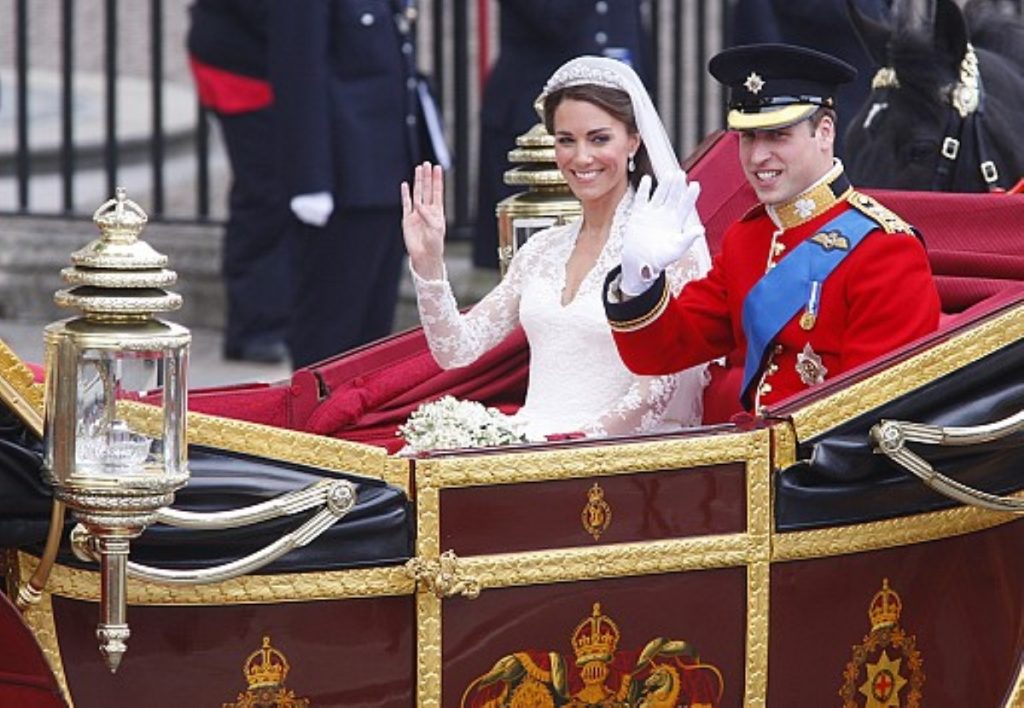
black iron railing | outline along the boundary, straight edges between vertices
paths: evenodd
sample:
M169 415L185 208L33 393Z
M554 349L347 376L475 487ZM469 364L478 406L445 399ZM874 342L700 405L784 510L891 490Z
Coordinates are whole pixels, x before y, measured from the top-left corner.
M78 216L89 212L98 202L81 197L83 180L90 179L111 195L129 166L145 165L145 202L154 220L206 221L223 212L214 198L213 153L216 144L206 115L198 108L185 136L169 133L167 81L191 88L184 61L185 0L87 0L89 15L73 0L47 5L54 14L52 42L35 31L40 7L37 0L13 0L14 18L8 36L15 46L10 54L0 54L0 66L11 60L11 85L4 83L0 110L13 115L13 145L6 159L0 154L0 180L9 180L9 189L0 192L0 214ZM420 62L436 88L454 158L451 214L457 232L472 221L477 127L481 68L488 63L479 50L494 45L488 26L498 21L496 0L420 0ZM638 0L646 4L653 32L656 61L654 91L676 146L684 155L706 134L721 125L720 93L703 71L708 56L727 43L726 31L732 0ZM41 63L57 79L59 116L50 128L54 138L43 148L32 137L37 128L30 107L35 72ZM128 142L123 135L125 103L120 80L126 73L149 82L146 98L130 108L149 111L149 124ZM88 145L79 121L82 109L76 87L85 71L101 77L102 95L94 99L103 116ZM188 206L170 205L169 164L181 160L191 161ZM121 45L127 24L133 37L145 44L144 57L128 56ZM90 51L90 65L75 55L85 33L102 46ZM49 179L49 200L38 198L42 179ZM173 64L178 74L167 78Z

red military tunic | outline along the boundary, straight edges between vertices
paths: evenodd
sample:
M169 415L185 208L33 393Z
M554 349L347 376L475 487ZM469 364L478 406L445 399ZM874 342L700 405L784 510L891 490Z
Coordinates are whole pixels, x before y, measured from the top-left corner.
M726 230L721 250L705 278L687 284L677 298L671 298L664 276L639 297L621 303L614 295L617 271L609 275L604 304L618 350L626 366L637 374L667 374L726 355L728 366L744 367L747 341L742 325L743 302L749 291L774 264L844 211L857 208L879 224L831 273L822 286L816 320L808 330L800 325L802 311L793 316L772 340L761 368L754 377L748 409L758 410L803 390L816 381L842 373L936 329L940 311L939 299L923 245L904 222L871 198L853 191L839 167L826 180L774 210L779 227L761 204Z

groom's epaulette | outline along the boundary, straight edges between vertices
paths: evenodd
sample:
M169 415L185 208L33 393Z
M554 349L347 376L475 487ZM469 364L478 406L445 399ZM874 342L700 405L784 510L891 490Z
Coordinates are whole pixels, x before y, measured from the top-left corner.
M758 203L749 209L740 217L740 221L748 221L758 217L765 213L765 205L762 203Z
M850 205L877 223L881 229L890 234L897 233L905 233L911 235L917 235L913 227L899 216L872 197L852 189L847 199Z

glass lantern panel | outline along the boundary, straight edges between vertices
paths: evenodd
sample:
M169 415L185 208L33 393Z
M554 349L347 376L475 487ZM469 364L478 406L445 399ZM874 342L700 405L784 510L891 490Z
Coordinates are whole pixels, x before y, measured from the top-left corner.
M78 359L76 409L77 419L75 464L80 473L120 475L139 473L154 465L160 470L164 462L163 442L132 428L126 420L124 410L119 404L124 401L142 401L161 384L164 355L163 351L137 351L84 349Z
M557 219L552 217L519 217L512 220L513 239L512 237L513 254L519 250L533 234L557 224Z
M188 347L177 349L169 349L165 351L164 372L162 380L164 401L164 464L169 473L177 474L186 470L187 458L186 426L187 394Z

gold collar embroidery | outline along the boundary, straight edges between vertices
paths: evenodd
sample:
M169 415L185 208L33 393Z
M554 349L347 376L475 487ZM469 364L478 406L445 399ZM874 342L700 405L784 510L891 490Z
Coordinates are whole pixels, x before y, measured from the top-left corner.
M813 186L785 203L774 206L767 206L768 212L776 223L784 229L790 229L800 225L820 215L848 196L852 189L845 176L842 164L837 161L825 176Z

